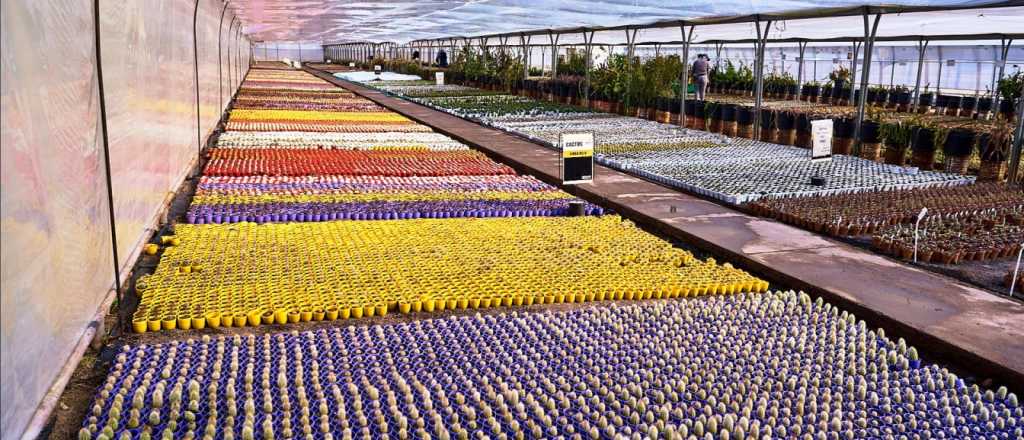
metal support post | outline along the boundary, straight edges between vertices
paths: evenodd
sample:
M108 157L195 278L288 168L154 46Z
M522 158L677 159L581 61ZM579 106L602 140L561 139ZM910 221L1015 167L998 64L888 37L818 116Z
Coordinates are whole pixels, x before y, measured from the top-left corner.
M997 113L1000 105L1001 96L998 92L998 82L1004 78L1005 72L1005 68L1010 47L1013 43L1013 39L1002 38L1000 48L1000 56L998 73L998 77L992 83L992 93L994 94L993 105L993 114ZM1018 114L1018 119L1021 119L1024 115Z
M755 98L755 104L754 115L755 113L753 135L756 141L760 136L760 114L763 104L763 92L764 54L768 38L768 33L772 23L770 20L766 22L762 31L760 20L756 20L755 24L757 32L757 40L755 54L755 67L754 71L755 77L755 88L754 92Z
M798 86L796 100L799 100L802 95L802 90L804 83L803 79L804 73L804 61L807 42L803 41L798 43L798 80L797 78Z
M857 66L859 58L859 54L860 50L863 45L861 41L853 41L853 56L851 61L850 78L850 86L851 90L848 99L852 103L855 99L857 87L853 82L857 74ZM863 95L866 92L862 91Z
M881 14L876 14L874 18L874 24L870 25L869 15L866 12L863 16L863 21L865 34L864 49L864 67L861 76L860 86L861 90L860 96L856 103L857 107L857 116L854 134L855 144L854 148L855 154L859 154L862 142L862 136L861 129L864 117L871 62L873 49Z
M920 90L924 63L925 53L929 44L929 41L925 39L919 39L918 44L919 57L918 60L916 80L912 104L914 113L917 112L919 105Z
M679 125L684 127L686 118L685 111L685 105L687 98L689 83L690 72L689 57L689 53L692 42L694 30L695 26L690 26L688 32L685 24L681 24L680 28L682 43L682 52L681 56L682 68L680 82L681 86L680 91Z
M561 34L554 33L548 30L548 35L551 48L552 79L557 78L557 65L558 43Z
M585 43L585 81L584 94L585 106L589 108L591 103L590 96L591 75L592 65L592 43L595 32L593 31L589 31L584 30L583 35Z

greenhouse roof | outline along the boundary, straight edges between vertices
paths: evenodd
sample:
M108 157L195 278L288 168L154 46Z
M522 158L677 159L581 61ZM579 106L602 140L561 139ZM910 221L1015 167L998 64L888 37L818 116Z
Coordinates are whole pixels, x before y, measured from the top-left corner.
M949 0L943 1L908 0L893 3L838 0L783 0L771 2L747 0L720 0L712 2L665 2L661 0L561 0L557 1L487 0L466 1L440 0L353 2L338 0L236 0L228 4L242 19L245 33L254 41L312 41L328 43L352 41L407 41L436 38L494 36L504 33L523 33L527 35L546 35L551 29L566 33L580 33L585 29L617 34L594 42L625 43L621 30L641 26L650 35L637 41L679 40L679 23L697 24L709 34L700 40L715 40L752 38L754 21L785 21L798 31L776 26L780 34L772 38L823 38L854 37L862 35L860 15L866 12L891 14L878 29L881 36L887 28L896 34L955 34L1016 32L1024 15L1024 1ZM964 8L991 8L988 13L956 11Z

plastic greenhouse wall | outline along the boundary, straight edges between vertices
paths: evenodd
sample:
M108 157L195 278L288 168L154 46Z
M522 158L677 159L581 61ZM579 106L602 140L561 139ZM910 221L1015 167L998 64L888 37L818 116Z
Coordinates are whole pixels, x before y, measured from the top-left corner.
M267 42L256 42L253 46L253 58L259 61L278 61L286 59L296 61L300 60L300 54L302 62L320 62L324 61L324 50L319 42L302 42L301 45L295 42L279 42L269 41Z
M68 361L114 287L113 260L104 167L92 1L39 2L28 0L2 1L2 178L2 316L0 330L3 346L0 368L0 437L13 439L22 436L43 398ZM122 279L149 235L170 194L175 191L198 158L200 147L219 122L221 112L247 71L250 50L229 9L222 20L223 2L208 0L186 1L100 2L100 26L114 213ZM197 50L193 50L193 12L197 13L195 38Z

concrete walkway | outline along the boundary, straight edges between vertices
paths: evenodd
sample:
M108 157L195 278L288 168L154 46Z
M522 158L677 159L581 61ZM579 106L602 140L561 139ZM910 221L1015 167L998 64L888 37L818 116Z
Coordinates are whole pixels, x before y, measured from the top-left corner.
M564 188L569 192L613 209L672 237L678 238L770 279L820 296L894 335L902 336L933 359L996 381L1020 392L1024 386L1024 305L938 274L902 264L894 260L772 220L756 217L606 167L596 166L594 183ZM513 135L337 78L309 67L307 71L480 150L517 169L553 184L559 182L559 158L555 151Z

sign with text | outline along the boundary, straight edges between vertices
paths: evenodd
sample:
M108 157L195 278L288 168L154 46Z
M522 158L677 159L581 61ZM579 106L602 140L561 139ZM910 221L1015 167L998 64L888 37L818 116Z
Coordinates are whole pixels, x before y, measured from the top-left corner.
M355 67L355 62L349 62L348 65L348 67Z
M827 161L831 160L832 154L833 128L833 122L830 118L825 120L815 120L811 121L812 148L812 152L811 161Z
M439 85L444 85L445 81L444 74L444 72L436 72L435 75L435 79L436 85L441 86Z
M594 135L590 132L584 133L564 133L559 136L559 144L561 151L561 177L563 184L574 184L591 182L593 178Z
M381 73L381 66L379 65L374 65L374 71L376 75L380 75Z

